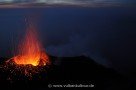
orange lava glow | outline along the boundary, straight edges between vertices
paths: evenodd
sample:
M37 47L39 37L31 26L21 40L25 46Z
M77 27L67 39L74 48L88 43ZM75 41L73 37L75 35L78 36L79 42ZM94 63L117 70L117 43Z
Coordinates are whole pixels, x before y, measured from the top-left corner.
M49 61L49 59L45 52L44 53L42 49L43 49L41 44L39 40L38 39L35 26L33 24L29 24L27 29L26 32L25 36L19 45L18 54L14 57L11 59L17 64L27 65L30 64L34 66L42 66L46 65Z

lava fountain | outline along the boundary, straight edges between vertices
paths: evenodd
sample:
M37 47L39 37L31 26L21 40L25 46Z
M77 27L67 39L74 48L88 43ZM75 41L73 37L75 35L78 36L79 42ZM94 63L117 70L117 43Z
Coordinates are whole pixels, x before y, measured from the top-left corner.
M0 66L0 70L1 68L3 73L8 73L6 77L8 81L9 80L40 80L47 79L47 77L42 77L43 73L45 75L49 74L47 73L50 69L51 63L49 59L49 57L44 50L42 45L38 36L38 34L37 30L38 30L36 26L38 25L31 21L33 21L34 20L30 18L30 19L27 23L27 24L24 36L23 37L20 41L17 47L14 52L14 56L11 58L7 60L1 65Z
M31 23L29 23L27 27L25 35L21 42L20 42L18 46L17 55L12 58L11 60L13 60L16 64L21 65L26 65L41 66L46 66L44 65L49 64L49 59L47 55L43 50L43 48L37 34L35 25Z

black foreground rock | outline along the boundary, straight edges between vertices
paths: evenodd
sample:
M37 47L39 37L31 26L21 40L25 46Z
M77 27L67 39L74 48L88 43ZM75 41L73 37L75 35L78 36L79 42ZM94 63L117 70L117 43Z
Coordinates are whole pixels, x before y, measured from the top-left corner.
M50 59L52 63L51 65L47 65L43 67L40 66L36 67L29 65L24 66L22 65L19 66L14 64L15 63L5 64L6 58L1 58L0 69L0 83L2 90L9 89L16 89L20 90L21 89L25 90L27 89L31 90L32 89L43 90L52 88L53 89L72 89L70 88L79 89L99 90L135 90L133 86L132 87L131 82L128 81L127 78L121 75L112 69L108 68L106 68L103 66L96 63L91 59L87 57L83 56L73 57L58 57L50 56Z

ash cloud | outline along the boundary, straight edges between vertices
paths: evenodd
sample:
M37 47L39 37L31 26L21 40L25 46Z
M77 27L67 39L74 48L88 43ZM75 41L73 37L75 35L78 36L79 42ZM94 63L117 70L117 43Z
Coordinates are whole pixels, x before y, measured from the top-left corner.
M135 34L136 34L135 30L136 28L136 16L135 18L136 13L129 9L130 10L120 9L115 9L112 11L109 9L87 9L89 10L81 9L69 9L60 9L56 11L55 12L54 8L49 11L46 12L46 16L42 23L43 23L44 29L46 34L43 35L48 37L49 42L46 49L49 54L57 56L75 56L84 55L88 56L93 59L97 62L108 67L113 67L119 71L123 71L124 69L124 72L131 70L135 67L135 62L136 56L135 58L136 45L135 38L136 38Z

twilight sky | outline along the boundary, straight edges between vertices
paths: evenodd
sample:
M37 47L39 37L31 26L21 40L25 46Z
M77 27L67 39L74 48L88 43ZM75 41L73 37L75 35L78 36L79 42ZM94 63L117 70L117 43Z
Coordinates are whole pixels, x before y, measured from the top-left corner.
M52 3L67 3L76 4L80 3L78 4L83 3L88 3L86 4L91 3L100 3L98 2L107 3L112 3L119 2L124 3L133 2L131 3L136 2L135 0L0 0L0 2L39 2Z

